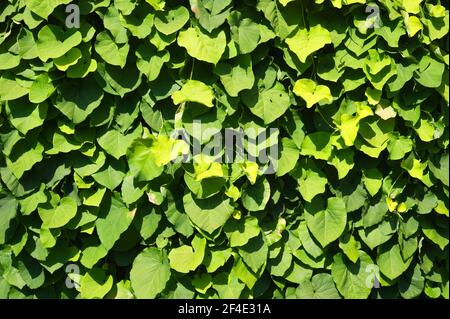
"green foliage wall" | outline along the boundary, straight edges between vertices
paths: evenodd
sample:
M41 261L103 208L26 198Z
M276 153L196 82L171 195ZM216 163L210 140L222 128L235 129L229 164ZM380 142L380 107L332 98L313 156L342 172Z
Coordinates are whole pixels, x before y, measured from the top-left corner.
M79 0L74 8L69 0L1 0L0 5L0 298L215 298L449 298L449 278L448 32L449 24L448 1L432 0L314 0ZM207 156L197 156L194 162L184 163L173 161L193 146L169 134L182 128L196 138L188 142L207 145L215 132L227 128L278 129L255 144L262 150L277 146L280 152L269 158L277 163L275 173L270 175L268 161L214 162ZM204 135L195 136L195 122L200 120ZM251 154L251 141L243 145Z

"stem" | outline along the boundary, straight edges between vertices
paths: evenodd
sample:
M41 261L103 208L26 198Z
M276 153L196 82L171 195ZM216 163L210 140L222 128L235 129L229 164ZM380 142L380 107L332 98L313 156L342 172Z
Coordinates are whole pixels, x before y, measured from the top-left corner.
M392 184L388 193L389 198L390 197L392 190L395 185L398 181L399 179L403 174L403 172L401 172L397 178L395 180L393 184Z
M190 76L190 80L192 80L194 70L195 60L196 59L192 59L192 63Z
M337 128L329 123L328 121L323 115L318 107L316 107L316 109L319 114L327 125L335 131L337 131Z
M306 28L309 32L309 25L306 20L305 17L305 10L303 6L303 2L301 1L300 1L301 8L301 12L302 20L304 28ZM312 68L311 77L314 79L312 80L316 80L316 76L315 71L316 67L315 63L314 58L315 57L311 56L312 64Z

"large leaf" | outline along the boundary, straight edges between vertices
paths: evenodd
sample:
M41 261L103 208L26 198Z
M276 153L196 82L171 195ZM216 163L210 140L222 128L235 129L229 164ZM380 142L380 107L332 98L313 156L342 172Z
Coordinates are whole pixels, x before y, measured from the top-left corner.
M242 203L247 210L252 211L256 211L263 210L266 206L267 202L269 201L270 195L270 184L264 179L260 179L253 185L246 185L242 192Z
M308 56L313 53L322 48L326 45L331 43L331 37L329 31L320 25L316 25L307 30L305 27L299 30L293 36L286 39L286 42L292 52L294 52L302 63L305 63Z
M331 275L323 273L314 276L311 280L301 282L299 286L296 290L296 296L300 299L339 299L341 298L336 288Z
M205 253L206 239L198 237L194 237L192 241L192 247L187 245L182 246L175 248L171 250L168 256L170 263L171 268L179 272L183 273L187 273L194 270L202 263Z
M222 227L231 215L233 211L233 208L230 204L230 199L225 199L223 195L216 195L207 199L195 199L190 192L183 197L184 209L192 222L198 227L210 234Z
M109 249L113 247L116 241L120 238L121 234L127 230L133 220L135 214L135 210L131 211L119 200L113 197L112 197L110 201L110 205L104 208L101 214L95 223L97 232L101 242L105 248Z
M39 215L43 221L42 226L44 228L59 228L65 225L76 215L77 211L77 206L76 202L73 198L69 197L62 198L57 207L48 209L43 208L39 210Z
M378 275L374 269L376 270L370 257L362 251L360 251L359 260L355 263L347 261L342 253L335 255L332 266L331 271L332 276L338 290L346 299L364 299L368 297L372 289L375 279Z
M380 268L381 273L391 280L395 279L401 275L407 269L409 264L404 261L402 255L401 257L400 249L399 245L389 246L391 245L382 245L377 260L377 264Z
M270 89L261 91L256 91L254 90L245 92L243 96L243 100L245 104L249 107L252 113L264 120L264 124L270 124L284 114L288 108L290 104L289 96L281 83L276 83L275 86Z
M146 248L134 259L130 275L131 285L137 298L146 298L144 299L154 298L163 291L171 275L169 263L165 252L156 248Z
M303 98L306 102L307 108L310 108L317 103L326 104L330 104L333 100L330 90L327 86L323 85L318 85L313 81L309 79L300 79L294 84L293 92L297 95Z
M44 62L52 58L58 58L62 56L66 53L71 49L76 46L81 42L82 38L80 32L74 29L70 29L64 32L60 27L53 25L46 25L39 31L36 44L39 58Z
M198 28L190 27L192 28L180 32L177 39L177 43L182 47L186 48L188 54L193 57L199 60L205 61L213 64L217 64L225 50L226 44L226 37L224 31L216 32L210 35L203 32Z
M214 95L212 89L205 84L199 81L194 80L190 80L186 82L180 90L172 94L172 99L175 104L179 104L187 102L194 102L202 104L208 107L213 107Z
M347 213L345 203L342 199L337 197L335 198L328 198L326 209L323 205L319 198L306 205L305 209L307 226L313 235L324 248L327 245L338 238L344 230L347 222Z

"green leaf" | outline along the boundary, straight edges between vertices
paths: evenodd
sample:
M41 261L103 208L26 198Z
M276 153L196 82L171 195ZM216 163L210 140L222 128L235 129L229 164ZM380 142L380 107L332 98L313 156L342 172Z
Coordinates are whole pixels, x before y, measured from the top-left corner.
M289 3L295 0L278 0L278 2L279 2L284 6L285 6Z
M271 275L280 277L284 276L290 267L292 263L292 258L293 258L291 253L285 250L281 253L281 258L277 258L276 260L270 260L269 263L269 268Z
M57 88L58 96L56 99L55 107L61 111L65 116L76 124L83 122L100 104L103 98L104 94L101 89L92 78L85 79L74 81L65 81L62 85Z
M300 239L302 246L308 254L312 256L313 258L317 259L323 255L323 248L318 244L316 242L312 236L311 236L310 232L307 227L307 223L304 221L302 221L299 226L297 230L297 234L299 239Z
M312 80L308 79L301 79L296 81L293 90L295 94L305 100L307 108L311 108L313 106L318 103L321 104L328 104L332 103L333 99L330 90L327 86L323 85L319 85Z
M367 189L369 193L372 197L376 195L380 189L382 185L382 179L383 177L379 170L375 168L370 168L372 169L367 169L363 171L363 179L365 188Z
M415 78L417 82L426 87L432 88L436 88L440 86L442 82L443 78L443 74L445 71L445 65L428 56L424 56L421 60L419 64L419 68L416 72Z
M74 29L70 29L67 31L63 31L59 26L53 25L45 25L40 29L36 43L37 45L38 58L45 62L49 59L59 58L69 51L71 49L81 43L82 39L80 32Z
M47 74L40 74L33 83L30 88L29 94L29 98L30 102L35 103L41 103L51 96L55 89L50 78L49 78Z
M323 248L338 238L344 230L347 222L347 213L345 203L341 198L336 197L334 198L328 198L326 208L319 198L313 201L305 206L305 216L308 228L321 245Z
M379 202L374 205L369 207L366 212L365 210L363 213L363 223L365 228L367 228L377 224L381 222L388 211L388 207L385 200L380 200Z
M439 248L443 251L445 248L449 243L448 229L448 225L443 225L445 226L440 227L434 223L429 221L429 220L424 219L420 221L420 225L422 226L422 231L425 236L434 243L439 246Z
M136 210L131 211L125 207L125 205L119 200L114 197L112 197L110 201L109 206L104 208L95 223L96 230L99 238L104 247L109 250L113 247L116 241L120 238L121 234L127 230L131 223L134 217Z
M186 24L189 19L189 12L184 6L180 6L176 8L168 11L161 11L157 12L154 23L157 29L164 34L168 35L176 32L182 28Z
M228 22L231 28L231 36L237 45L240 53L245 54L253 52L257 47L261 43L267 42L275 36L275 35L270 29L265 26L261 24L256 23L249 18L242 18L241 12L235 11L228 16Z
M265 209L266 205L270 198L270 185L266 179L260 179L253 185L247 184L242 191L241 200L242 198L242 203L245 208L250 211L259 211Z
M201 26L210 32L222 25L225 21L230 13L232 0L217 0L213 2L210 0L190 0L191 9L195 14L195 16L198 20Z
M103 23L106 29L109 30L114 39L114 43L115 42L119 44L124 43L128 41L128 37L126 28L120 23L119 12L115 7L109 7L106 12L106 13L103 17Z
M282 176L288 173L294 169L296 164L299 157L300 152L297 147L294 141L288 138L282 138L282 143L281 156L278 160L277 165L276 176Z
M430 170L436 177L437 178L442 181L442 183L448 187L449 185L449 154L447 153L441 156L435 161L428 162L428 166Z
M94 268L90 270L81 278L80 283L81 287L80 288L81 297L85 299L100 299L104 297L111 289L113 285L114 280L112 275L107 275L105 270L98 268Z
M125 135L119 131L115 130L110 130L101 135L97 140L99 144L107 153L111 155L117 159L125 155L129 147L130 147L134 140L140 137L142 129L139 127L129 134Z
M6 241L10 235L7 230L13 230L8 228L10 228L11 222L16 216L18 205L18 203L15 198L11 197L0 198L0 210L2 213L0 216L0 244L3 245Z
M48 103L31 104L24 99L18 99L20 100L9 101L6 106L11 118L10 119L12 125L19 131L23 134L25 134L29 131L37 127L39 127L44 123L47 113L48 107Z
M304 28L300 29L295 35L286 39L286 42L292 52L296 54L299 59L304 64L308 56L322 48L326 45L332 43L329 31L320 25L315 25L308 30Z
M127 42L124 44L116 44L107 31L102 31L97 35L95 45L95 49L97 53L101 56L103 60L109 64L117 66L124 68L127 58L130 46Z
M333 263L331 269L331 274L339 293L347 299L366 299L370 294L373 284L374 277L373 268L373 263L370 257L364 252L360 250L358 262L354 263L348 262L342 253L335 255L333 259Z
M230 63L222 62L218 64L214 70L214 72L220 76L220 79L225 89L230 96L236 97L241 91L251 89L253 86L255 79L252 68L252 61L250 55L240 55Z
M134 259L130 274L131 285L133 289L135 296L140 299L149 299L154 298L163 291L171 276L169 261L168 261L166 253L162 250L150 247L145 249Z
M161 175L164 170L164 165L177 158L181 154L185 154L187 145L184 141L174 140L165 135L161 135L156 138L150 134L147 138L140 138L134 141L127 153L128 164L130 168L130 172L140 180L140 181L151 180Z
M391 221L386 220L377 226L359 230L358 233L364 243L368 245L371 250L378 246L388 241L393 236L396 231L395 224Z
M142 224L140 230L140 234L143 239L147 239L151 237L157 230L162 217L161 215L156 212L158 211L151 210L153 211L149 214L143 217L142 222ZM169 220L172 221L170 218L169 216Z
M381 273L387 277L388 279L393 280L400 276L404 272L408 269L409 263L405 262L402 257L400 251L400 247L398 244L393 246L387 245L381 246L380 250L377 257L377 264L380 268Z
M399 290L402 297L406 299L410 299L418 297L422 293L424 289L425 283L425 279L422 274L419 264L415 264L414 268L410 268L406 273L406 278L399 281Z
M301 159L299 163L298 169L293 175L297 178L298 186L299 191L303 198L303 199L310 203L316 195L324 193L327 185L328 181L324 174L315 164L311 159Z
M236 247L243 246L249 242L249 240L259 235L261 230L258 224L258 220L254 217L250 216L242 220L231 219L226 223L224 227L224 231L227 235L231 247Z
M198 28L190 27L189 29L179 32L177 42L179 46L186 48L188 54L196 59L214 64L217 64L225 50L226 44L225 31L215 32L209 35L205 33Z
M80 261L82 265L88 268L92 268L98 261L106 256L108 252L108 250L100 244L99 246L90 246L84 249Z
M357 242L353 236L349 236L347 241L342 240L339 242L339 246L342 250L349 260L355 263L358 261L359 257L359 251L361 247L360 243L358 241Z
M3 101L15 100L29 93L29 88L27 88L22 85L15 80L10 74L6 73L0 77L0 99Z
M105 166L91 176L96 182L105 187L111 190L116 189L122 182L125 176L125 163L121 160L111 160L109 163L105 164Z
M403 168L408 171L411 177L416 178L420 180L422 180L424 175L424 170L426 169L427 165L426 163L422 163L414 157L414 156L411 152L410 156L402 161L401 166Z
M213 161L213 158L209 158L205 156L199 156L201 157L196 156L194 159L194 165L193 163L194 171L194 176L195 181L201 181L208 178L215 177L223 177L224 173L221 164Z
M155 15L147 10L144 5L137 3L131 3L130 1L128 9L122 10L122 14L119 15L119 20L121 25L125 28L129 30L132 35L140 39L144 39L148 37L152 32L154 23L154 19ZM139 4L134 11L129 13L125 13L124 11L133 10L135 4ZM120 0L126 5L127 0ZM118 5L117 0L115 2L116 8Z
M39 16L44 19L48 19L47 18L56 8L57 7L63 4L67 4L71 2L71 0L25 0L25 3L26 7Z
M245 287L245 285L239 282L237 277L232 274L221 273L213 278L213 287L218 293L220 298L229 299L238 299Z
M207 199L198 199L193 197L191 193L187 193L183 198L184 209L192 222L198 227L211 235L216 230L222 227L231 215L233 211L233 208L230 203L230 199L225 199L224 195L215 195Z
M231 256L231 249L226 249L224 250L208 250L206 253L203 263L207 268L207 272L212 273L224 265Z
M407 153L408 153L412 150L413 144L412 140L406 137L402 136L398 136L392 135L389 140L389 144L388 144L387 148L389 152L389 159L394 160L396 160L403 159Z
M309 281L302 281L298 287L295 292L298 299L303 299L342 299L341 298L336 288L331 275L329 274L322 273L316 275Z
M284 86L280 83L277 82L271 89L260 91L255 90L247 91L243 92L243 102L249 107L251 112L255 115L264 120L265 125L271 123L283 115L291 104L288 93L285 90Z
M305 136L300 150L300 154L306 156L312 156L317 159L325 160L329 159L332 153L333 148L331 143L331 137L330 133L326 132L316 132Z
M425 142L430 142L435 139L435 133L436 131L434 126L431 122L424 119L420 119L420 121L416 124L414 128L420 139Z
M154 9L159 11L164 9L166 2L165 0L144 0L151 5Z
M341 179L345 177L351 170L355 166L354 159L354 152L350 149L344 149L339 151L333 150L331 157L328 160L329 163L335 167L336 167L338 174L338 178Z
M66 71L70 66L76 65L78 61L82 58L82 51L77 48L72 48L64 54L53 61L55 65L58 69L62 71Z
M169 62L170 58L170 54L166 51L161 51L157 52L155 48L150 45L146 43L139 46L136 51L136 55L138 59L136 63L138 70L142 73L147 77L148 81L153 81L157 79L163 67L164 63Z
M206 239L195 236L191 243L192 247L187 245L180 246L171 250L168 256L170 263L171 268L179 272L184 273L188 273L197 269L197 268L202 262L204 258L205 252L206 243Z
M368 105L358 103L356 106L356 115L344 113L340 117L340 122L338 125L342 137L344 141L346 146L350 146L354 145L354 142L357 136L360 126L360 121L365 118L374 114L371 109Z
M41 227L50 229L55 228L59 228L65 225L73 218L74 218L77 212L77 203L73 198L69 197L62 198L57 207L47 209L43 208L39 208L38 212L43 222Z
M25 282L26 286L32 289L37 289L43 285L45 281L45 275L42 266L36 261L30 258L27 258L23 261L19 261L18 268L20 275Z
M365 66L364 64L363 70L367 77L374 87L376 89L381 91L386 83L396 74L396 65L392 58L388 55L381 53L374 49L370 49L365 61Z
M187 102L194 102L202 104L208 107L213 107L214 94L212 89L208 86L202 82L194 80L188 80L183 86L180 90L173 93L171 98L176 105Z
M253 272L257 273L262 267L266 265L267 261L268 251L269 249L262 235L253 238L249 240L249 241L246 245L239 247L239 254L242 258L243 261Z

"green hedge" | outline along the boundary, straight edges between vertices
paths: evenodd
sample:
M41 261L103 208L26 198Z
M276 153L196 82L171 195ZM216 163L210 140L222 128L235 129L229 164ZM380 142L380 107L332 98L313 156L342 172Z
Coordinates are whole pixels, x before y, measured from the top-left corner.
M382 0L369 3L364 0L80 0L75 7L68 0L1 0L0 9L0 298L449 298L449 185L448 0ZM228 133L236 133L234 148L224 146ZM246 134L242 143L238 128Z

